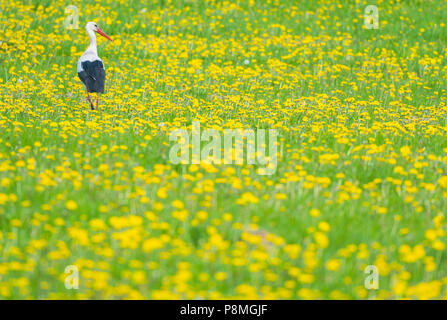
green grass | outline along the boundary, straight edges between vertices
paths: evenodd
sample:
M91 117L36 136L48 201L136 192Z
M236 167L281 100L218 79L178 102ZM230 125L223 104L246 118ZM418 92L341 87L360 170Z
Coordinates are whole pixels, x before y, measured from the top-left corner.
M447 271L445 250L446 236L447 163L446 120L445 2L439 1L378 1L380 29L363 29L363 14L368 2L290 1L145 1L73 2L80 11L80 30L64 30L65 5L46 1L0 1L0 277L1 299L94 299L117 298L177 299L181 298L322 299L419 299L446 298ZM173 165L169 158L169 132L178 128L190 128L193 121L201 121L201 127L279 129L278 163L275 175L261 176L253 165ZM94 20L114 41L98 40L98 51L106 66L107 81L99 112L89 110L84 89L76 74L76 62L89 43L84 24ZM380 289L366 291L364 269L368 264L379 267ZM79 268L79 290L65 289L65 268L71 264Z

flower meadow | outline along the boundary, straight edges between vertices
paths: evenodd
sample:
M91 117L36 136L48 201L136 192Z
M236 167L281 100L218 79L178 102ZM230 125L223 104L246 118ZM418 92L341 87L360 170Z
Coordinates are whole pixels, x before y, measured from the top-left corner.
M281 1L277 0L205 1L57 1L0 0L0 299L447 299L446 213L447 209L447 78L446 23L447 1ZM277 167L272 175L262 175L257 164L171 163L169 133L179 129L191 130L192 123L221 132L226 129L277 129ZM97 112L90 110L75 64L90 42L83 26L94 20L114 41L98 38L98 53L105 63L106 89ZM367 29L364 23L364 7L373 4L379 9L379 29ZM79 28L65 28L67 4L79 9ZM67 288L67 267L78 269L78 288ZM368 265L378 271L376 287L368 288Z

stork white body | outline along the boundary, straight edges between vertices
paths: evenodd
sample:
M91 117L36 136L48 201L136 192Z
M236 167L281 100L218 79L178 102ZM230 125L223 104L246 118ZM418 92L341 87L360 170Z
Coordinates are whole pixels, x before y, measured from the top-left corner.
M82 62L89 61L93 62L97 60L102 62L102 59L98 56L97 49L97 44L95 32L90 27L90 29L86 27L86 28L88 35L90 39L90 44L78 61L77 66L77 71L79 74L82 70L83 72L82 66Z

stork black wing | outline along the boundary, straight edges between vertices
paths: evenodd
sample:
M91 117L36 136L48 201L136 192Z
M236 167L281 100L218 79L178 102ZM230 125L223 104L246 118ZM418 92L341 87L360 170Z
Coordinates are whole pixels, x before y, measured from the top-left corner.
M81 63L83 71L79 72L78 75L80 79L86 86L88 92L97 92L104 93L105 81L105 70L102 61L98 60L93 61L85 61Z

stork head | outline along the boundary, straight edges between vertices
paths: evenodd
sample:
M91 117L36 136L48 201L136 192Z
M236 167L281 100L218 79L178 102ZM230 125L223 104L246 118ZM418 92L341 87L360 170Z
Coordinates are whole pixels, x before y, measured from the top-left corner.
M107 39L111 41L113 40L98 27L97 23L93 22L88 22L86 25L86 27L87 33L91 32L95 32L101 35Z

